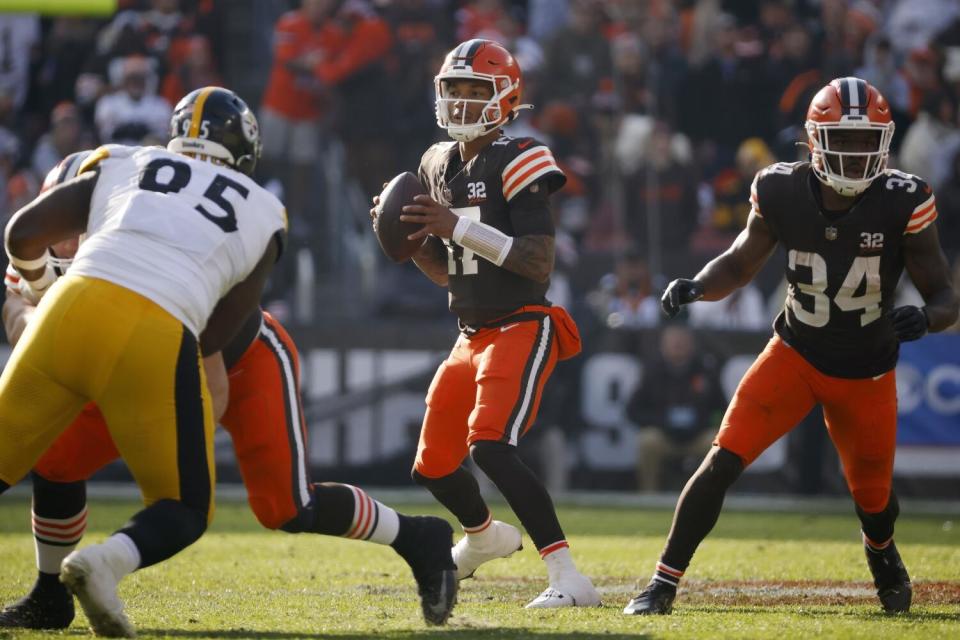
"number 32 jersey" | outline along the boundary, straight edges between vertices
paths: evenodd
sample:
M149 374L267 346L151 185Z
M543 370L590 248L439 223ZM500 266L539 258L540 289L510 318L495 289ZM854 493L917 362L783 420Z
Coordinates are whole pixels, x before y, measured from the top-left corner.
M157 303L199 336L219 299L250 274L263 255L272 237L286 228L286 213L279 200L246 176L230 168L176 154L159 147L129 147L110 145L98 149L81 168L81 172L98 165L100 173L92 196L86 236L70 269L70 273L107 280L136 292Z
M467 216L491 226L512 237L527 235L554 235L554 228L548 205L548 195L562 187L566 180L548 147L530 137L517 138L503 135L481 150L477 156L463 164L457 142L441 142L430 147L422 156L418 176L431 197L461 216ZM462 324L475 327L493 319L505 316L523 305L544 305L549 282L537 282L503 268L450 241L445 241L448 249L448 264L450 307Z
M781 338L824 374L845 378L875 377L895 367L900 346L886 314L892 309L895 290L904 267L903 240L906 235L920 232L936 219L937 213L932 189L919 177L889 169L874 181L850 210L836 215L824 211L813 193L820 185L807 162L773 164L757 174L750 193L753 212L765 221L787 253L786 274L788 289L785 306L773 325Z

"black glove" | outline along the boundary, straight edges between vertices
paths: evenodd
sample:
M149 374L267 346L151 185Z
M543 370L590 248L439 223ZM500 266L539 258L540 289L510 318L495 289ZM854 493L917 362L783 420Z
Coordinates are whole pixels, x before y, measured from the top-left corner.
M661 305L664 312L669 318L675 317L679 312L681 306L698 300L704 295L704 289L703 284L695 280L683 279L676 279L669 284L661 299Z
M892 310L888 315L892 323L895 334L900 342L907 342L916 340L921 338L928 332L928 320L925 311L921 308L907 305L899 307Z

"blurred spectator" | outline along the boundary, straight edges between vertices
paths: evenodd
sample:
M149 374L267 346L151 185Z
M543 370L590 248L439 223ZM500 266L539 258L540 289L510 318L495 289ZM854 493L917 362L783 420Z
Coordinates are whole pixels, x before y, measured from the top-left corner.
M138 55L154 59L159 78L163 76L178 61L170 57L171 52L177 52L178 48L174 46L178 39L194 37L195 23L192 17L181 11L180 0L150 0L148 9L130 9L120 12L98 35L97 50L102 64L107 65L114 59Z
M535 79L543 64L544 60L543 50L539 42L523 33L523 26L513 13L504 10L494 23L478 31L475 36L477 38L491 40L505 46L512 54L520 66L526 82L528 78ZM529 89L530 83L527 83Z
M176 54L171 56L178 61L167 73L162 83L161 94L169 104L176 105L182 97L196 89L208 86L221 86L223 82L216 68L209 42L204 37L194 36L189 38L182 38L175 46Z
M615 38L612 43L612 61L617 110L623 114L649 114L651 106L651 89L648 85L646 50L643 42L637 34L625 33Z
M51 129L40 138L34 150L32 161L32 168L36 175L42 178L61 160L71 153L95 146L92 137L82 122L79 111L73 103L65 102L55 106L50 118Z
M474 38L482 38L481 32L495 31L506 13L502 0L468 0L455 14L456 24L456 37L460 42Z
M866 43L864 55L864 64L854 74L876 87L894 111L904 115L908 112L910 104L909 86L899 68L889 39L881 33Z
M699 301L689 306L689 323L691 327L703 329L743 331L759 331L769 327L770 323L762 293L754 284L748 284L735 290L721 301Z
M905 54L914 50L927 47L941 30L949 26L952 22L960 17L960 5L954 0L896 0L888 16L886 24L886 32L894 46L900 54Z
M541 102L557 99L569 102L578 110L586 111L610 89L612 71L609 44L601 32L603 18L602 5L594 0L572 0L570 4L570 21L568 25L557 31L545 45L544 83L541 87Z
M381 138L389 122L384 107L384 77L364 77L362 73L378 65L391 44L390 28L361 0L303 0L301 8L283 15L275 26L274 61L260 116L265 170L283 178L286 203L292 215L302 216L307 212L310 183L319 161L321 117L329 111L333 97L331 89L337 86L343 95L345 138L364 128ZM381 184L385 173L381 173L369 178ZM366 150L350 149L348 144L348 153L365 153Z
M139 56L132 56L124 59L120 72L119 84L115 92L101 97L96 106L95 120L101 143L140 144L148 137L155 140L164 141L168 138L169 122L172 110L170 104L160 96L155 95L156 77L147 59Z
M651 277L647 263L636 251L629 251L617 260L614 272L602 277L597 289L588 296L588 302L601 322L611 328L635 329L656 327L660 319L660 307L658 299L653 295Z
M680 102L680 128L697 143L708 140L718 143L720 155L730 158L741 141L750 136L771 134L775 128L774 115L775 102L770 90L772 84L767 77L767 68L763 47L755 29L749 26L739 27L733 16L725 14L717 18L717 30L711 33L712 50L710 55L686 77Z
M13 113L19 112L26 99L30 81L29 77L30 65L40 47L40 21L37 15L31 14L0 13L0 91L12 101Z
M527 25L527 32L529 36L540 42L547 42L559 30L565 27L569 21L569 0L528 0L527 5L528 16Z
M910 117L916 117L921 110L931 97L940 90L940 78L939 61L936 53L927 48L920 48L912 50L903 67L904 76L908 84L910 93L909 111Z
M917 119L906 132L900 145L898 168L917 175L929 181L936 188L940 185L937 183L947 176L945 170L949 165L949 158L942 157L944 149L950 149L960 141L960 131L956 128L957 116L957 103L953 96L945 92L938 92L930 95Z
M751 185L757 172L776 161L766 144L760 138L750 138L742 142L737 151L734 166L722 170L713 178L706 202L707 213L694 241L694 247L698 253L707 253L718 250L724 250L745 227L751 207L749 200Z
M659 491L661 484L661 470L666 459L675 457L700 459L710 449L725 402L712 359L699 352L693 332L687 327L671 323L660 332L659 358L644 366L642 383L629 399L626 408L626 415L632 423L639 427L637 442L637 479L640 490L646 492Z
M59 17L53 19L43 47L41 62L34 78L38 92L38 107L46 113L62 102L75 101L76 82L81 73L85 70L95 50L96 32L98 24L95 20L70 17Z
M937 221L940 240L949 261L953 262L960 257L960 148L956 148L949 164L950 172L944 184L938 188L935 193L937 200L938 217Z
M389 71L396 117L393 132L397 156L397 166L407 170L415 171L424 150L439 132L434 109L435 100L433 79L447 52L447 45L452 39L452 21L448 12L436 10L431 0L398 0L385 7L385 18L393 28L395 39L393 62Z
M955 255L952 261L952 278L954 290L960 295L960 254L955 254ZM960 319L954 325L946 330L952 333L960 333Z
M651 253L656 249L666 254L673 252L685 252L697 220L696 181L690 166L690 146L685 136L674 133L665 121L656 121L647 134L631 125L638 117L624 120L617 138L618 154L625 180L625 229L631 242L636 246Z
M679 29L679 24L675 13L665 2L659 12L651 11L644 17L639 30L647 49L646 73L648 77L648 84L652 91L653 112L658 118L668 121L673 128L678 125L678 105L683 84L687 71L687 64L677 44Z
M16 211L36 196L39 191L39 179L30 170L19 170L18 165L20 153L20 144L15 135L5 128L0 127L0 219L5 221Z

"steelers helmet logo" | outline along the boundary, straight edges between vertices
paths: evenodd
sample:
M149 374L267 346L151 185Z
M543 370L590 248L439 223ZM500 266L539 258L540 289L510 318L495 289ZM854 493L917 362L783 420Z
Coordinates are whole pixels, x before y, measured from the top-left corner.
M255 142L259 136L259 130L257 121L252 111L248 109L242 113L241 122L242 131L245 139L251 142Z

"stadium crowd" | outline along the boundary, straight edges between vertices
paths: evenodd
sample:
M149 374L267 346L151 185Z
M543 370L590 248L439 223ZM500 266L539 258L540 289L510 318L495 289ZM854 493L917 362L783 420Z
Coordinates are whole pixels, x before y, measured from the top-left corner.
M831 78L854 74L874 84L891 103L897 128L891 166L927 177L938 195L940 236L955 272L960 268L960 7L951 0L316 0L264 3L249 0L120 0L120 11L107 19L0 14L0 205L5 217L36 195L45 173L68 153L103 143L164 143L172 103L193 88L222 82L238 88L256 109L265 142L259 180L285 198L296 243L313 251L319 275L336 278L356 266L356 255L331 263L324 255L365 208L386 177L416 168L421 150L443 135L433 118L433 77L445 52L456 42L475 37L498 41L514 52L525 74L525 101L537 106L507 130L517 135L532 135L548 144L570 180L554 204L558 233L558 266L551 297L608 327L646 328L661 322L655 301L666 279L687 274L729 245L746 221L750 183L756 170L774 161L806 158L802 123L811 95ZM696 326L753 330L766 328L784 300L777 270L768 268L756 283L724 301L700 307L688 320ZM416 271L381 264L386 285L374 297L381 312L434 313L445 303L438 291L426 291ZM331 192L331 176L341 176L357 198ZM272 294L281 300L294 289L281 282ZM229 63L254 58L254 66Z

